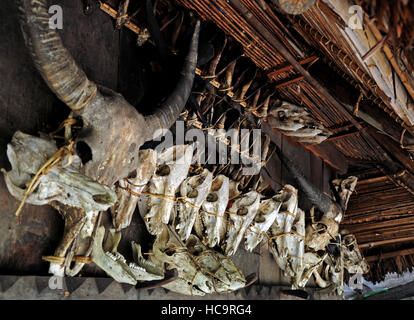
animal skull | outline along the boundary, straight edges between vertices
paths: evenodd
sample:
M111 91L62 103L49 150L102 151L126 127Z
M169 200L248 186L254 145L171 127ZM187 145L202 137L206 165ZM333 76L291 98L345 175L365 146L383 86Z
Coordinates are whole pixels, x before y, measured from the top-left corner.
M111 209L113 224L118 231L129 226L131 222L133 214L136 208L140 193L141 193L155 172L157 155L153 149L139 150L139 164L135 171L127 178L119 181L119 185L116 191L117 192L118 200Z
M263 200L260 204L258 212L255 217L252 224L246 231L245 237L246 239L245 245L246 249L251 252L263 239L264 235L273 224L283 203L284 202L278 201L274 198Z
M119 94L107 88L100 86L89 80L83 71L76 63L68 51L63 45L58 33L49 27L48 5L46 0L16 0L20 15L20 23L26 45L34 61L36 67L49 87L72 111L73 117L82 120L83 125L82 129L74 140L76 153L82 148L89 149L92 157L84 165L80 166L78 175L68 174L74 183L80 183L88 177L88 184L95 181L101 184L100 188L112 187L114 183L128 177L138 166L139 157L138 152L143 143L160 135L173 124L183 109L191 91L196 69L200 21L196 24L189 51L176 88L155 114L148 116L143 116ZM64 215L66 220L72 221L66 224L65 233L60 247L56 251L63 255L70 245L79 234L79 230L82 223L82 215L70 206L60 205L60 210L67 211ZM113 198L109 197L97 199L102 202L106 209L107 203L113 205ZM96 213L87 221L94 223ZM81 163L75 159L75 163Z
M188 178L181 183L180 192L181 196L184 197L184 202L179 203L178 214L179 223L176 228L182 240L186 240L188 239L193 228L194 223L199 213L200 208L202 204L207 197L212 184L212 173L205 168L201 174Z
M239 245L242 240L246 230L250 225L256 215L260 205L260 201L261 195L254 191L250 191L235 200L229 210L229 216L227 232L227 237L225 249L225 253L229 256L234 254L237 250Z
M342 240L342 244L344 260L344 267L350 274L354 274L358 273L360 274L364 274L368 273L370 268L368 263L367 263L359 249L355 236L353 234L349 234L346 230L342 230L341 233L343 235Z
M172 210L175 204L175 194L187 175L190 167L194 148L190 145L180 145L171 147L158 154L157 169L149 184L148 190L151 195L143 195L141 201L140 212L143 216L148 230L152 235L159 235L163 230L162 225L169 223Z
M101 225L97 230L93 243L92 256L92 261L99 267L118 282L136 285L137 281L142 281L159 280L164 278L164 275L148 273L145 268L141 267L138 263L140 262L139 255L134 255L136 262L127 263L126 259L117 250L118 245L121 238L121 234L113 229L109 231L109 235L104 246L103 241L105 233L105 228Z
M327 139L331 134L331 132L325 128L322 124L312 117L312 116L304 107L295 105L285 101L281 105L271 110L268 115L267 120L269 124L272 128L276 128L281 131L284 135L296 137L300 142L310 144L320 143Z
M225 213L229 200L229 178L223 175L218 175L213 181L209 192L206 199L203 203L199 214L196 219L195 228L196 233L202 240L204 244L213 247L220 244L221 241L225 236L227 225L227 217Z

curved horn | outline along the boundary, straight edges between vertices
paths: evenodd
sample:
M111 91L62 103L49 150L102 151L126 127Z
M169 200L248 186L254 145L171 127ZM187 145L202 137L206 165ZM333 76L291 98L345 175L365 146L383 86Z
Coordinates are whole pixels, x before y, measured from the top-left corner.
M152 129L148 139L150 140L162 135L164 131L170 128L174 123L182 111L190 95L195 75L195 70L197 65L200 22L199 19L196 24L190 45L190 48L188 53L177 85L172 93L168 98L154 114L145 117L148 128Z
M36 67L51 90L65 103L73 110L79 110L87 106L95 95L97 90L96 86L93 82L89 81L82 69L76 63L68 51L63 45L61 39L56 30L49 27L49 19L47 0L16 0L20 13L20 23L26 45L30 51L32 57Z
M342 211L338 204L333 201L327 195L320 191L307 179L296 165L289 159L283 154L279 147L275 145L277 154L281 161L292 174L299 185L300 188L305 194L312 203L314 205L323 213L327 213L331 211L333 206L339 207L337 208Z

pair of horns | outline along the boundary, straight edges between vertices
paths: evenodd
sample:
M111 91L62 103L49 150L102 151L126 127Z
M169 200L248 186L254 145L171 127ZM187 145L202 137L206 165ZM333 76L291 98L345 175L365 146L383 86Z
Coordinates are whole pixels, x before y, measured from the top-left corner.
M46 0L16 0L20 13L20 22L26 45L30 52L36 67L49 87L57 96L61 100L75 112L81 112L93 99L97 93L98 87L94 82L89 80L85 73L77 64L69 52L63 45L60 37L57 32L49 27L49 14ZM149 128L158 129L169 129L184 107L191 93L197 63L200 22L198 20L190 45L189 52L187 56L177 85L172 93L154 114L146 117Z

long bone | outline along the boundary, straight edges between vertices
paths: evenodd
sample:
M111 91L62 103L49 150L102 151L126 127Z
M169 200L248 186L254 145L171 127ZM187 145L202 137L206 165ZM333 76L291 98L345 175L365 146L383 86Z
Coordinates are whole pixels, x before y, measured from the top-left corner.
M196 233L202 240L204 244L213 247L220 244L225 235L227 224L227 218L225 213L229 200L229 178L223 175L218 175L213 181L206 199L203 203L195 224L195 229Z
M261 195L255 191L251 191L234 200L232 205L229 209L229 216L227 232L227 238L225 248L225 253L229 256L235 254L241 241L242 241L245 233L247 229L250 225L257 213L260 205L260 201Z
M153 149L139 150L139 164L135 171L130 175L134 176L118 181L119 185L116 191L117 192L118 200L111 209L113 225L118 231L129 226L131 222L133 214L136 208L140 194L147 184L154 173L156 168L157 154Z
M169 223L171 214L174 206L176 202L175 195L181 184L187 176L192 159L193 153L193 145L180 145L171 147L158 154L158 158L157 162L158 168L156 172L151 179L148 188L149 194L141 196L141 201L140 212L143 217L149 232L153 235L157 235L163 231L162 225Z
M184 202L179 202L178 213L179 222L176 227L177 231L183 241L188 239L193 228L194 223L199 213L200 208L205 199L207 198L213 179L212 173L205 168L201 174L188 178L181 183L180 191L180 195L184 198Z

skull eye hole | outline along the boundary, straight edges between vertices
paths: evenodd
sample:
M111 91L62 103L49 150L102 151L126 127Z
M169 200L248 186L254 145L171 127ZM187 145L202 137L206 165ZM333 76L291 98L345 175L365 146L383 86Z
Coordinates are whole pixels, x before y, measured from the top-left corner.
M92 197L95 202L102 204L106 204L111 202L111 199L109 195L107 194L96 194L98 195L93 195Z
M354 245L352 244L348 247L349 249L349 250L353 251L354 249Z
M258 223L262 223L265 222L266 219L265 219L264 215L258 214L254 219L254 221Z
M218 200L218 197L216 193L209 193L206 199L209 202L214 202Z
M167 165L163 165L157 169L156 174L159 176L165 176L170 174L170 167Z
M292 226L292 230L296 232L297 230L296 226Z
M82 164L84 165L91 160L92 160L92 151L88 144L83 141L80 141L76 143L76 149L77 153L81 159Z
M187 195L188 198L194 198L198 196L198 191L196 189L192 189Z
M248 209L246 207L242 207L238 209L237 214L237 215L241 216L245 216L248 212Z

